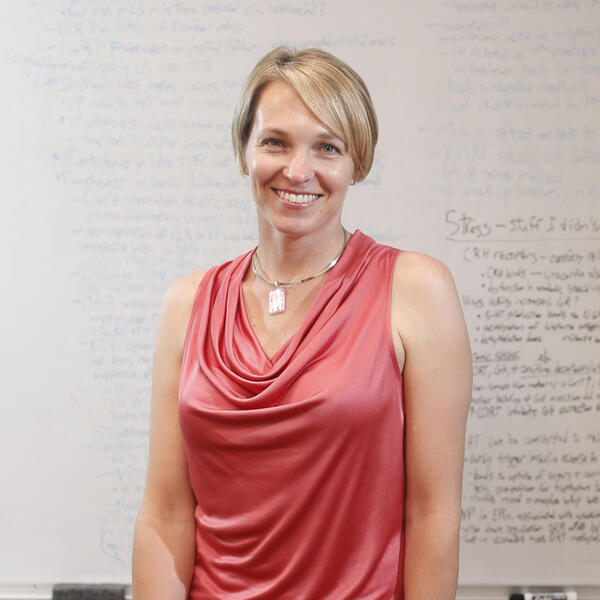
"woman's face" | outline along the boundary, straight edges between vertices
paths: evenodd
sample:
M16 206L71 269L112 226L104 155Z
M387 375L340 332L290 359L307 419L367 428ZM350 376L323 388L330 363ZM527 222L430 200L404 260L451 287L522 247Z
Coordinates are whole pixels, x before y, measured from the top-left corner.
M354 165L344 142L310 112L293 87L280 79L268 84L261 93L255 111L250 134L245 153L245 160L253 194L257 205L259 225L271 227L281 233L296 236L305 234L323 232L326 236L339 229L343 202L348 186L352 182Z

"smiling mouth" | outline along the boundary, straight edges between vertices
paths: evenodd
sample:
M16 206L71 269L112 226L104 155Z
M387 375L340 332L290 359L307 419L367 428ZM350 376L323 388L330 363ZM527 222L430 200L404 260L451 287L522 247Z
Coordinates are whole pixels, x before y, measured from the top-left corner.
M286 192L280 189L272 188L278 196L282 199L293 203L300 204L307 204L312 202L321 196L323 194L298 194Z

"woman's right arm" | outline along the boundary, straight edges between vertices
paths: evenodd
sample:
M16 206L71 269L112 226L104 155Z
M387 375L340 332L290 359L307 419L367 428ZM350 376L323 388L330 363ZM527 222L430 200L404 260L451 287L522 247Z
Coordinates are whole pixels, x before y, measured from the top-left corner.
M178 417L178 391L183 343L196 290L203 273L195 273L172 285L165 295L159 320L153 367L149 458L144 492L135 527L133 558L133 600L187 600L195 558L195 530L194 511L196 503L189 481L188 468Z

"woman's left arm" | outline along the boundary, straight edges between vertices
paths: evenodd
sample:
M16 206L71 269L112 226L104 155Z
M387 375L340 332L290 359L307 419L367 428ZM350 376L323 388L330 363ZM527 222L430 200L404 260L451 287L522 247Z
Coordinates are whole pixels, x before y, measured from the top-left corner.
M405 439L406 481L404 591L404 600L454 600L457 582L462 479L466 422L471 395L472 365L468 335L461 307L452 276L444 265L434 259L417 253L406 252L399 255L394 275L392 299L392 326L397 356L404 366L403 371L406 415Z

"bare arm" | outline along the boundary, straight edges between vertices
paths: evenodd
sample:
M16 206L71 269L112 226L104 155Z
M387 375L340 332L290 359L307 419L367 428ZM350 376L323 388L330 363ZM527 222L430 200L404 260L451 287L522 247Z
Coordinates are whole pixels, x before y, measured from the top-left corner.
M470 346L462 312L452 277L442 264L428 257L414 253L402 253L395 270L392 315L397 354L404 363L404 385L406 409L406 541L404 575L405 600L420 600L424 599L451 600L455 599L458 571L459 534L465 427L471 393L472 371Z
M154 356L149 456L145 488L135 527L133 558L133 596L135 600L187 600L195 558L195 524L193 514L196 502L189 483L188 469L178 417L178 390L183 342L196 289L202 274L196 273L174 284L166 293L161 311Z

